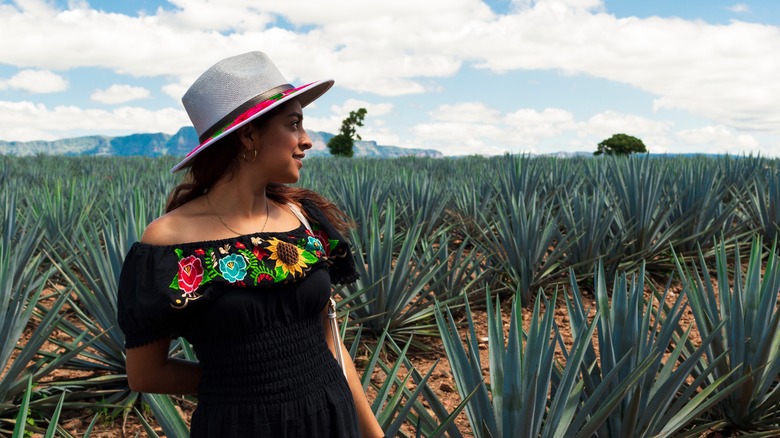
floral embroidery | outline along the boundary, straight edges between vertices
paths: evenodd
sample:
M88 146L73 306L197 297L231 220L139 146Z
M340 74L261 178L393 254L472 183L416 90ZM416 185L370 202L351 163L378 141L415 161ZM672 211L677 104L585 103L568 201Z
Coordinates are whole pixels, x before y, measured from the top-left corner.
M231 283L234 283L243 280L247 272L247 263L242 255L233 253L219 260L219 264L220 270L224 279Z
M253 255L258 259L262 259L270 255L268 252L258 246L254 246L252 250Z
M260 283L262 281L272 281L273 279L271 276L265 273L259 273L256 279L256 283Z
M178 259L178 270L169 287L179 292L173 297L173 308L184 308L191 301L199 299L204 292L204 286L215 281L220 281L244 287L281 283L301 278L316 264L327 261L330 248L335 248L339 241L328 239L327 235L320 230L308 231L302 238L291 236L285 240L275 238L265 239L255 236L250 237L248 243L245 237L223 241L212 247L202 247L190 250L186 255L181 247L173 249Z
M190 294L195 290L196 290L202 281L204 271L202 263L200 259L194 256L189 256L179 261L178 284L184 294Z
M310 235L309 237L308 235L305 249L319 255L324 251L323 246L320 240L315 237Z
M315 225L312 231L307 231L307 235L311 236L317 239L321 243L325 258L329 258L331 254L331 248L334 248L338 245L339 241L334 239L330 239L324 231L320 229Z
M291 274L294 278L296 273L303 273L302 268L307 268L307 263L313 263L317 261L316 255L315 257L307 250L293 244L282 241L275 238L270 241L268 249L271 253L269 259L276 260L275 269L279 269L286 274Z

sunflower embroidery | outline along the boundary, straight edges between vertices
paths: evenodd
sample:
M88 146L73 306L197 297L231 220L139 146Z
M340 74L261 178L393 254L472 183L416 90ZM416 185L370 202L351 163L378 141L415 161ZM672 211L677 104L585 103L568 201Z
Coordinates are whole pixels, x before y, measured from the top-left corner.
M270 253L269 260L276 260L276 268L281 269L283 273L290 274L294 277L296 273L303 274L303 268L307 268L307 263L304 257L304 250L296 245L273 238L269 243L267 249Z

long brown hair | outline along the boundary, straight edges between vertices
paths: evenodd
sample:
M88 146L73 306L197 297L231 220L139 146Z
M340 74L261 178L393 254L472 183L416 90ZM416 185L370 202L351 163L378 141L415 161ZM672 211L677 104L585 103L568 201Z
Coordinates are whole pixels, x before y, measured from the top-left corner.
M242 147L237 132L233 131L198 154L193 160L185 175L184 180L173 189L168 198L165 209L166 213L172 211L190 201L205 194L220 178L227 174L231 179L240 167L239 159ZM270 183L266 188L267 197L278 204L294 203L300 206L302 200L307 200L313 203L324 213L328 221L341 233L346 233L348 229L354 226L354 222L334 204L321 195L311 190L277 183ZM280 107L250 122L258 128L263 128L266 121L275 115L282 108ZM307 219L312 220L306 213L303 209Z

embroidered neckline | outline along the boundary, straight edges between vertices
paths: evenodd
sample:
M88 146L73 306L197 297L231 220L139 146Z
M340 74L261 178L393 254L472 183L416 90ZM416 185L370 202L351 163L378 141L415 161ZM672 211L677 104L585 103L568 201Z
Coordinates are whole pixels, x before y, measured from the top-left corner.
M199 242L192 242L169 246L178 258L178 269L169 287L175 291L171 305L175 308L185 308L189 302L202 298L205 286L215 282L226 283L241 287L267 286L295 281L304 277L314 266L319 266L321 262L330 262L331 248L336 248L340 242L329 238L322 230L315 226L311 232L302 224L297 228L287 232L261 232L230 238Z

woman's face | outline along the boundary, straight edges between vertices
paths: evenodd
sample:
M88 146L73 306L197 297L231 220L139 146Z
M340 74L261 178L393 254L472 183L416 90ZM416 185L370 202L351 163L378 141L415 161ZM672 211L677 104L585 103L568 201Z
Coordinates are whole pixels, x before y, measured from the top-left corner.
M303 127L303 117L301 105L297 100L291 100L282 105L279 111L266 120L258 128L249 123L253 147L257 149L257 157L254 163L248 166L259 172L267 182L284 183L296 183L299 178L299 172L303 165L304 152L312 147L311 141ZM253 156L253 151L246 152L248 158Z

